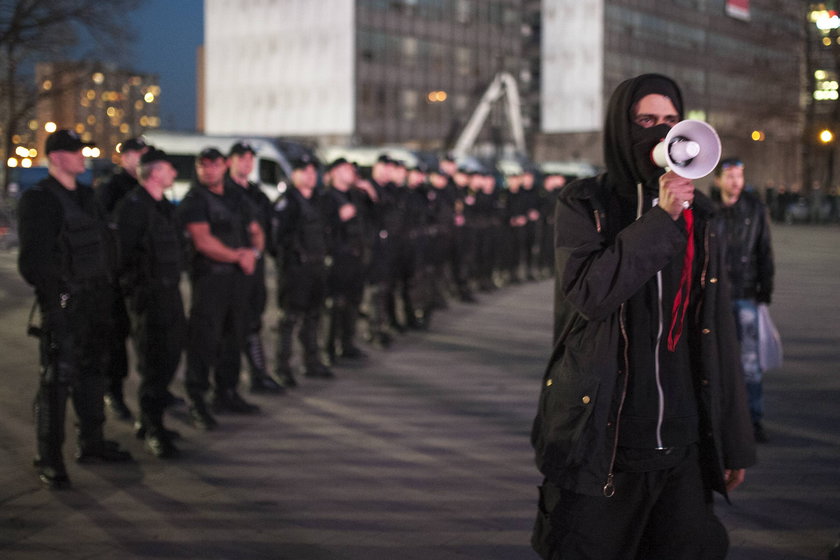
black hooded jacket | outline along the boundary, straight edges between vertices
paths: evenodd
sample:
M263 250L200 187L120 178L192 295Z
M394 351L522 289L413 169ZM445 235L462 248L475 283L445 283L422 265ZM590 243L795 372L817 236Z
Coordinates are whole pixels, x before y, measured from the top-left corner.
M683 103L676 84L662 75L645 75L619 84L610 102L605 127L606 174L574 182L561 190L556 211L555 249L556 253L555 347L545 373L532 435L538 468L554 485L584 494L611 494L619 447L626 445L621 430L632 430L624 407L645 409L645 399L634 399L634 381L654 374L649 370L664 354L644 350L654 325L669 318L674 278L678 278L687 239L686 227L652 202L658 191L659 173L638 156L654 146L656 131L634 131L631 112L636 102L649 93L667 94L681 114ZM723 469L745 468L756 461L722 253L714 232L709 226L714 207L701 193L695 192L693 284L685 328L676 352L664 360L678 360L668 365L685 375L665 390L678 401L675 407L693 415L691 440L677 444L699 443L705 486L725 494ZM650 143L637 150L633 145Z

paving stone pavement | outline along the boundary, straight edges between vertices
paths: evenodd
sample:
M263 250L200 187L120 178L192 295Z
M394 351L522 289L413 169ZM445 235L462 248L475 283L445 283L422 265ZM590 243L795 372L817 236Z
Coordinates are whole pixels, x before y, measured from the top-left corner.
M200 434L187 425L185 409L171 410L168 423L183 434L181 459L163 463L144 453L127 424L109 419L105 431L135 453L133 464L83 466L68 462L73 490L53 493L41 488L31 468L34 439L30 406L36 387L35 341L22 335L32 295L16 274L13 253L0 254L0 550L0 559L165 559L416 560L535 560L528 543L539 479L528 440L542 369L548 356L551 325L551 282L530 283L484 295L478 305L455 304L436 316L430 331L400 336L390 351L372 349L364 367L338 363L335 381L301 379L301 387L284 397L253 396L263 413L253 417L221 416L219 431ZM769 443L760 447L760 464L749 470L745 484L734 493L731 507L719 500L716 509L731 533L730 560L826 559L840 531L840 406L840 314L838 308L840 227L775 227L778 279L772 312L785 341L785 366L766 377ZM72 425L68 427L67 457L72 453ZM136 374L131 373L129 387L136 388Z

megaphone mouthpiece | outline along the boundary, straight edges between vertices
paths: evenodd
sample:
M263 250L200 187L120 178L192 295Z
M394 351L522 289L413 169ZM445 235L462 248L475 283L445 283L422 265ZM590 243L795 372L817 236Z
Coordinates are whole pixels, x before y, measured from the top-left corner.
M715 167L720 159L721 149L719 137L713 128L705 122L694 120L684 120L673 126L663 141L658 143L651 153L651 157L658 166L672 169L676 174L689 179L697 179L710 173Z
M676 165L681 166L688 164L690 160L699 155L701 150L700 146L697 142L683 138L677 138L669 145L669 154L671 159Z

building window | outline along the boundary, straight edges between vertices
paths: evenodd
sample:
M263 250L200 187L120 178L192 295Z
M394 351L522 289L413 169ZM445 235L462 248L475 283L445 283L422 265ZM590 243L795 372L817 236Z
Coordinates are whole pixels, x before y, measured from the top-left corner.
M419 103L419 95L416 90L404 89L401 93L401 108L402 118L405 120L415 120L417 116L417 111Z

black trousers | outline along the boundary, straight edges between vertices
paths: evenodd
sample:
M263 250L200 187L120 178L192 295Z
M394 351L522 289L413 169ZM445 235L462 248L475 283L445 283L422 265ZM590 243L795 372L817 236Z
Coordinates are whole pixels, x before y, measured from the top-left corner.
M80 445L93 447L102 443L105 418L103 405L104 373L108 358L107 348L100 343L109 337L113 329L111 317L112 294L110 286L104 283L93 288L74 292L70 295L65 308L43 313L42 318L43 331L40 338L40 382L34 405L38 455L45 464L57 467L62 464L62 447L64 442L66 407L68 396L72 401L78 423L78 440Z
M143 289L128 301L132 323L132 337L137 359L137 368L141 378L138 394L142 422L149 428L159 428L162 424L162 418L165 407L168 388L174 376L179 363L186 339L186 321L183 304L178 285L174 284L170 286L165 286Z
M248 293L246 301L245 334L250 335L259 334L262 328L262 319L267 303L266 272L266 268L265 258L262 258L257 261L254 273L249 276L242 276Z
M703 486L696 446L692 446L688 455L673 468L644 472L625 472L616 474L615 483L616 491L613 497L582 495L560 488L547 481L541 488L539 510L532 540L532 544L545 560L714 560L725 558L728 548L728 537L725 529L713 512L708 491Z
M113 300L112 313L113 328L107 338L108 350L108 358L105 371L106 381L106 391L122 397L122 385L129 372L126 342L131 332L131 327L129 315L121 290L115 287Z
M203 399L205 392L210 388L209 377L211 368L213 370L215 390L218 394L235 389L239 379L240 357L243 342L247 292L244 274L237 270L226 272L201 275L192 277L192 297L188 327L186 382L187 393L192 400Z

